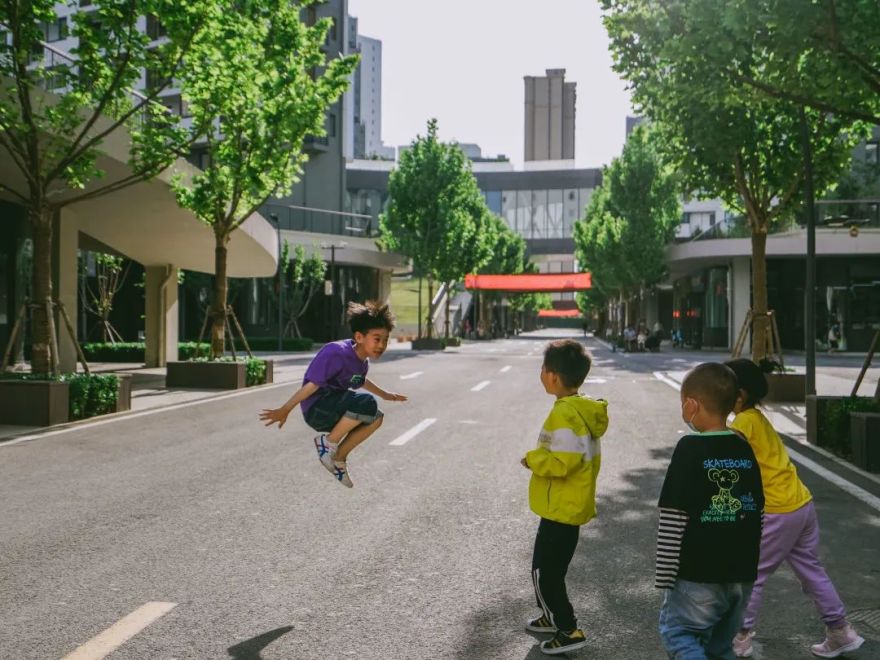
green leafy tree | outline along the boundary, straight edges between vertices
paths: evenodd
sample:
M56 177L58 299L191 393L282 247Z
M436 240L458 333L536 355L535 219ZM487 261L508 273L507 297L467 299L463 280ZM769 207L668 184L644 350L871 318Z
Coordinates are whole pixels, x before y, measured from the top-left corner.
M768 344L769 326L766 269L766 238L775 223L790 216L801 202L804 181L801 142L801 107L756 93L725 75L721 60L750 59L759 67L769 57L759 44L742 36L733 52L719 35L717 17L706 0L602 0L616 68L631 84L636 105L651 119L660 136L664 152L681 177L683 190L698 191L705 196L722 198L729 208L743 212L747 219L752 243L752 307L754 314L752 350L756 362L765 356ZM854 136L842 133L850 121L811 110L807 114L809 138L815 157L814 185L818 194L833 183L847 163Z
M428 123L427 137L419 136L402 156L398 167L391 173L388 184L389 200L388 210L380 217L383 245L412 259L416 270L426 274L428 281L428 300L432 301L434 281L457 281L479 264L485 253L480 228L486 213L486 208L471 170L469 161L457 145L444 143L437 139L437 121L432 119ZM433 310L430 302L426 336L432 337Z
M114 344L123 339L110 320L115 298L124 284L132 263L121 257L97 252L94 257L95 267L95 283L94 287L90 285L86 277L81 278L82 285L80 294L83 300L86 310L98 317L98 326L101 331L102 341Z
M285 325L282 334L302 337L298 322L308 309L315 295L323 286L327 265L316 251L307 257L304 246L296 245L292 250L285 239L282 249L281 266L280 298Z
M739 0L732 2L702 1L696 8L703 17L701 24L714 26L715 44L710 54L718 65L719 73L740 84L744 84L772 98L851 120L880 125L880 4L874 0ZM757 56L740 57L746 48Z
M665 248L672 239L681 214L675 178L659 153L652 133L639 126L629 137L623 149L622 155L605 168L601 185L593 194L582 219L575 224L574 233L577 259L581 266L591 272L595 293L582 299L597 304L615 296L622 300L656 284L666 275Z
M227 247L232 233L271 197L287 194L300 175L306 156L301 152L305 136L326 135L324 125L327 108L343 93L358 59L354 56L327 60L322 50L331 21L323 19L309 27L300 18L300 9L313 2L292 3L287 0L254 0L227 4L221 21L220 36L201 40L195 50L198 59L188 66L181 80L182 92L196 126L207 128L204 149L208 157L207 167L187 180L180 176L175 185L178 202L211 228L215 238L215 269L211 316L211 357L219 358L225 353L225 329L228 311L227 294Z
M4 0L0 2L0 23L5 37L0 42L0 79L4 80L0 102L0 149L21 181L0 186L0 191L26 208L33 239L32 293L34 305L31 365L35 373L57 372L57 358L50 347L56 341L53 317L52 252L53 224L62 208L115 191L157 175L189 150L192 137L156 98L180 72L197 36L213 35L216 1L192 2L173 0L95 0L93 10L72 15L70 33L79 43L69 54L48 50L44 43L44 26L56 22L55 0ZM107 177L99 159L104 144L112 134L127 133L130 143L129 171L120 177ZM153 47L150 37L137 29L138 19L144 15L155 16L165 28L168 39ZM145 69L153 85L143 95L132 91Z

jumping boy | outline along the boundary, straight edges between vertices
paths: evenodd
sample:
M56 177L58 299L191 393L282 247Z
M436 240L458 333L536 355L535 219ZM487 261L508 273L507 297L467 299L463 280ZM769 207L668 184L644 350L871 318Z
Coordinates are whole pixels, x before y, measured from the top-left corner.
M704 363L689 371L681 385L681 417L691 430L679 440L669 465L659 500L660 513L656 557L656 587L665 590L660 613L659 632L670 658L734 660L732 644L757 575L764 498L760 469L752 449L744 439L727 428L725 421L737 402L738 384L733 371L720 363Z
M596 515L595 498L596 481L600 467L600 438L608 427L607 402L588 398L577 393L591 367L590 358L581 344L571 339L554 341L546 348L540 378L546 392L557 398L542 428L537 448L528 452L520 463L532 472L529 489L530 508L541 517L536 536L532 565L532 574L537 603L543 614L527 622L526 629L533 632L554 634L553 639L541 642L541 652L555 656L586 646L585 634L578 626L565 586L565 577L579 539L579 528Z
M346 462L349 453L374 433L382 424L383 414L373 396L355 391L361 388L386 401L407 401L407 396L385 391L367 378L370 360L380 358L387 348L390 333L394 326L394 319L388 306L371 300L365 304L350 303L346 314L354 339L331 342L322 347L307 368L301 388L279 409L263 409L259 418L269 426L277 422L280 429L293 409L300 404L306 424L320 433L313 439L320 462L340 483L349 488L353 486Z

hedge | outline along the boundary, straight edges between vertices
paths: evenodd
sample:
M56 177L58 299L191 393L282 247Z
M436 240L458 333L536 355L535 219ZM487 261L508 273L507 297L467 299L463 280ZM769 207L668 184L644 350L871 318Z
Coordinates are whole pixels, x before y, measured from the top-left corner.
M850 439L850 412L880 412L880 405L869 397L850 397L842 399L817 400L817 444L847 459L851 458L852 450Z
M69 417L70 421L85 419L96 416L115 412L119 389L119 378L113 374L65 374L55 377L45 374L35 374L28 372L19 373L7 372L0 375L1 379L18 380L46 380L64 382L69 383Z
M101 362L130 362L141 363L145 362L145 344L141 342L119 342L115 344L95 342L82 344L83 354L87 360ZM282 342L282 349L286 351L309 351L314 343L311 338L284 338ZM277 338L269 337L256 337L247 339L251 350L262 351L272 351L277 350ZM179 360L187 360L195 357L197 342L190 341L178 343ZM210 350L210 344L202 341L199 352L200 356L207 356ZM240 341L235 341L236 352L243 352L243 346ZM227 350L229 345L227 341Z

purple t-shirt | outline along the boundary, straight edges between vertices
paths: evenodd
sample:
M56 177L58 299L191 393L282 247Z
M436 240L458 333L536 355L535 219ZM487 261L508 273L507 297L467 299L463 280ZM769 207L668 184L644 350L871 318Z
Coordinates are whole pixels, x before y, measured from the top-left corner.
M349 339L329 343L322 347L309 365L303 379L303 384L312 383L318 385L320 389L300 404L304 415L319 397L327 390L340 391L362 387L366 379L369 366L369 359L360 359L356 353L354 341Z

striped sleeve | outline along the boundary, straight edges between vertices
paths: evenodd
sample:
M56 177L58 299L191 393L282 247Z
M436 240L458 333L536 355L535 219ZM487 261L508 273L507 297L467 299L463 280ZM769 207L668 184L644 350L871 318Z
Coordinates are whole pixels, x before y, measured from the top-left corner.
M686 512L676 509L660 507L660 512L657 541L656 558L655 587L661 589L672 589L678 574L682 539L688 522L688 516Z

